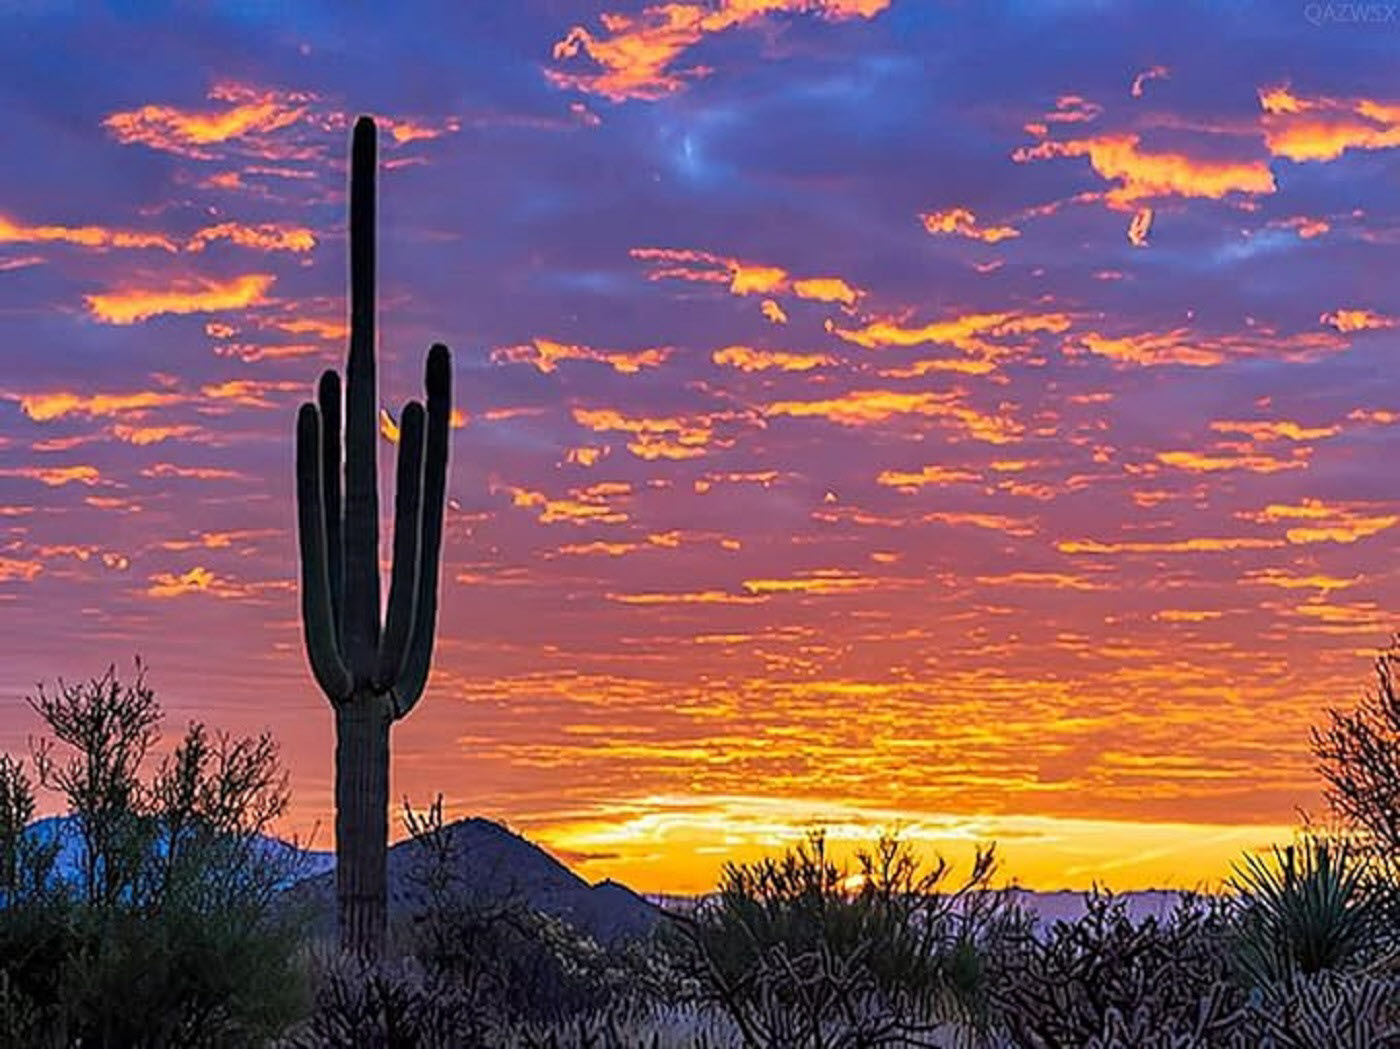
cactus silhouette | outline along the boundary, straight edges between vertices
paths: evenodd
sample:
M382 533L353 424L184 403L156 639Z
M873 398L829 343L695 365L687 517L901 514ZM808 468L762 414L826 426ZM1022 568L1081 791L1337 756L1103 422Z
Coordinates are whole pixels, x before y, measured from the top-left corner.
M333 706L336 731L335 769L337 918L342 947L373 958L382 952L386 934L389 737L392 722L410 713L428 680L436 624L438 579L448 455L451 387L450 355L445 345L433 344L426 361L426 407L414 400L405 405L400 420L392 566L386 619L381 630L377 474L378 409L375 368L375 203L376 127L369 117L360 117L353 130L350 187L350 344L346 375L343 506L341 482L341 391L338 373L329 369L320 378L316 402L302 404L296 424L296 480L304 637L313 676Z

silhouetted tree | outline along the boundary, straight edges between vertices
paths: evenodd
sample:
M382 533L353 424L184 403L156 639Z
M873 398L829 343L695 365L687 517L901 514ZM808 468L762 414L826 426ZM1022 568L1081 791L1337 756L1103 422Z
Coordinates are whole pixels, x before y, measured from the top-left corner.
M305 1007L306 991L297 958L302 926L299 914L277 905L277 891L295 872L296 856L271 848L263 834L287 806L287 779L269 735L235 740L194 723L147 780L142 774L161 723L160 707L138 660L135 682L123 684L112 667L99 678L40 691L28 700L53 735L33 748L39 783L65 798L69 820L33 827L34 789L19 760L0 756L0 1046L124 1049L254 1045L277 1031Z
M1312 729L1311 740L1319 771L1327 783L1325 796L1331 808L1355 832L1365 846L1394 872L1400 867L1400 694L1397 690L1397 675L1400 671L1400 635L1396 635L1375 661L1377 686L1352 709L1327 708L1327 726Z

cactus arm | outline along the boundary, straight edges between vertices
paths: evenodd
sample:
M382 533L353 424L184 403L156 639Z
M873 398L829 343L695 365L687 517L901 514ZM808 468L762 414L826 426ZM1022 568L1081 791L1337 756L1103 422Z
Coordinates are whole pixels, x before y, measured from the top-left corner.
M350 342L346 381L345 498L344 551L345 558L344 637L350 672L356 682L369 682L376 668L380 628L377 467L377 400L374 355L375 212L374 185L376 157L375 129L372 120L360 118L353 131L349 234L351 279Z
M307 402L299 410L296 435L296 466L299 540L301 557L301 602L306 646L313 676L331 701L336 703L348 697L351 691L351 681L337 647L331 600L327 555L324 505L321 487L321 423L316 405Z
M386 689L397 683L412 632L418 593L418 577L420 562L424 450L424 411L420 402L412 401L403 409L398 457L393 560L385 630L381 642L376 679L376 688Z
M418 574L418 597L412 638L393 700L396 719L406 716L421 696L429 675L436 624L438 586L450 434L451 394L451 356L446 346L436 343L429 352L425 372L427 395L427 429L425 446L422 521L421 562Z
M337 642L341 642L343 626L343 584L344 562L341 533L343 512L341 497L341 391L339 375L335 370L326 370L321 377L318 389L318 401L322 426L322 491L324 496L328 565L332 621L335 626Z

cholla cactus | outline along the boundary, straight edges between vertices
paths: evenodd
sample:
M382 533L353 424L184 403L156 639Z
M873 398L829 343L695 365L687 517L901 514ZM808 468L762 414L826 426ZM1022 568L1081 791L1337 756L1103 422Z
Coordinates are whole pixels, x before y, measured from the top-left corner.
M350 187L351 330L346 382L344 444L344 501L341 490L341 391L338 373L330 369L321 376L317 403L302 404L297 421L296 464L302 613L307 651L313 675L333 706L336 723L336 849L337 915L343 948L371 956L380 953L386 934L389 726L412 710L427 682L433 645L449 439L451 384L449 351L442 344L432 346L426 364L427 406L411 400L402 411L398 457L393 561L386 621L381 630L376 446L378 417L374 352L375 200L376 127L364 116L354 127Z

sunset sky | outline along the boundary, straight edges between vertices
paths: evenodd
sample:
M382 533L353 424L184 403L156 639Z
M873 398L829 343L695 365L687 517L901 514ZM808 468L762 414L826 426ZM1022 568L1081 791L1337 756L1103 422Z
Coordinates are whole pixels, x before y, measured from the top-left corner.
M849 842L890 827L959 859L975 841L998 841L1006 874L1038 888L1213 884L1241 852L1287 836L1300 807L1322 811L1306 735L1326 706L1355 703L1400 615L1400 91L1394 75L1400 24L1367 24L1316 3L940 3L933 0L556 0L388 5L238 3L96 6L22 0L0 5L0 354L0 748L22 753L39 724L21 700L42 680L86 678L141 654L176 735L192 717L239 734L271 729L292 772L293 812L281 829L330 847L332 712L308 673L298 622L292 460L295 408L345 352L345 176L350 123L362 112L380 121L381 507L392 507L392 420L420 390L428 344L452 347L456 405L435 670L422 704L394 730L394 796L505 820L594 880L610 875L642 890L703 890L724 861L783 846L818 821Z

